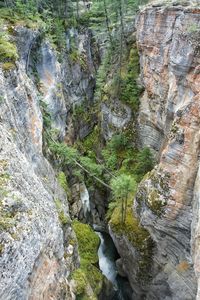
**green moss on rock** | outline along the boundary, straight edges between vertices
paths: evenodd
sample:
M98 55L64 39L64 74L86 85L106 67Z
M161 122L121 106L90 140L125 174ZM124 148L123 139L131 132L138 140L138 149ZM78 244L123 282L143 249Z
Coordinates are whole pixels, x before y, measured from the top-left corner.
M113 232L118 238L125 237L127 238L134 248L138 251L139 257L137 273L138 280L145 282L150 281L151 271L150 273L152 259L153 249L153 242L148 231L139 224L139 221L134 214L132 207L132 201L133 200L129 199L127 212L125 224L121 224L121 208L119 203L114 210L110 220L110 225Z
M145 175L139 187L136 195L136 199L139 205L140 206L141 206L143 202L150 208L155 215L160 216L162 215L163 211L168 199L170 198L169 179L170 178L169 174L164 173L162 172L164 171L155 169Z
M9 71L15 68L15 64L11 62L7 62L3 63L2 67L3 71Z
M90 263L97 263L98 261L98 257L97 253L100 241L99 238L89 225L81 223L81 222L75 220L72 225L77 237L78 241L79 249L79 253L82 260L84 259Z
M77 236L79 252L81 260L81 264L79 269L75 270L73 273L72 278L75 282L75 286L76 286L75 290L78 299L82 299L95 300L100 292L102 288L103 280L103 276L100 271L96 266L98 262L98 257L97 253L100 241L98 237L89 225L81 223L77 221L73 221L73 228Z
M145 240L150 236L147 230L140 226L138 219L134 216L133 211L131 206L132 204L132 200L130 199L129 198L126 219L124 224L121 223L121 206L120 204L115 208L111 217L110 224L113 231L117 234L122 235L126 235L129 240L133 245L135 247L139 250L143 249L144 243L145 245Z
M61 203L60 199L55 199L55 203L58 214L59 219L61 224L61 225L65 226L64 225L70 224L71 221L70 220L69 216L66 215L62 206L62 201Z
M64 190L69 197L70 192L70 189L68 185L67 179L64 172L60 172L59 171L58 176L57 178L60 185Z

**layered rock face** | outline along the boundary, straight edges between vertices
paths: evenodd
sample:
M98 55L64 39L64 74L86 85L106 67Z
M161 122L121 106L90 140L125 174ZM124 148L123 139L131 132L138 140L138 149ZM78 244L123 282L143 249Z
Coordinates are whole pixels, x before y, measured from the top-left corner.
M0 195L1 199L0 204L1 215L0 224L0 299L75 299L68 280L69 275L79 265L79 261L75 234L71 227L66 194L58 184L54 170L42 154L42 142L43 120L40 105L41 98L35 84L27 75L27 60L31 45L37 33L19 26L15 30L20 59L16 64L16 68L10 71L0 71L0 97L1 101L0 124ZM46 52L50 61L56 60L49 47ZM52 108L58 121L57 105ZM54 95L49 93L48 99L52 104ZM59 113L64 116L63 111L60 108ZM53 84L53 80L49 79L49 84ZM64 103L62 98L60 101L54 103Z
M166 1L166 5L158 3L152 6L150 5L141 11L137 19L137 41L140 54L141 70L141 77L145 90L141 103L138 124L139 137L141 146L148 146L153 149L158 160L158 164L153 171L148 174L140 184L136 197L134 208L142 224L149 232L155 244L154 254L152 258L152 281L149 285L146 299L177 299L186 300L200 298L199 289L197 293L197 279L199 282L199 232L198 227L199 213L198 209L199 203L199 194L198 190L199 180L197 176L200 150L200 53L199 45L200 39L200 10L196 2L190 3L186 1L185 6L179 6L177 2L174 6ZM193 219L192 234L190 230ZM195 193L194 186L196 180Z

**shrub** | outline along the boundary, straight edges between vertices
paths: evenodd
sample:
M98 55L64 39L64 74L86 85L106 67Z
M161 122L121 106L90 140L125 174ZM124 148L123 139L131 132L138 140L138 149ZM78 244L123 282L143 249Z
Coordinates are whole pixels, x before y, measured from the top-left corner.
M153 169L154 165L154 161L153 156L149 148L146 147L139 151L136 157L136 164L134 168L134 173L136 174L138 182L139 181L140 181L145 174Z
M119 202L118 203L111 217L110 224L112 229L115 233L120 235L124 234L129 240L138 250L142 249L145 243L144 242L149 236L149 235L148 231L141 227L136 217L134 216L132 208L132 200L130 197L128 200L127 216L124 224L121 223L121 206Z
M67 194L69 194L69 188L66 177L64 172L59 172L58 175L58 180L60 185L64 190L66 193Z
M124 78L121 79L121 100L127 104L131 107L133 112L137 112L139 107L139 98L142 91L141 87L138 86L137 81L139 74L139 56L136 48L134 48L130 50L129 61L127 72L127 73Z
M124 150L124 148L128 146L128 140L126 136L122 133L119 134L115 135L114 135L108 145L109 146L111 150L115 151L119 151Z
M17 49L16 47L13 43L9 42L7 37L0 36L0 62L14 62L18 57Z

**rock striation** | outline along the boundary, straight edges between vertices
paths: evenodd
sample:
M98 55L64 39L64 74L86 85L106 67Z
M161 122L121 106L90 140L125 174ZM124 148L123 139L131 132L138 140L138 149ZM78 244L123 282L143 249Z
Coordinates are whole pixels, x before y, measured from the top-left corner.
M75 233L71 227L67 198L66 194L57 181L55 172L42 153L43 139L43 119L40 104L40 95L34 81L27 74L27 63L31 45L38 33L20 26L15 28L15 34L19 55L19 60L16 64L16 68L9 71L0 70L0 104L1 108L0 117L0 207L1 214L0 223L0 299L75 299L68 278L72 271L79 266L79 260ZM44 59L48 56L47 62L58 65L50 47L45 43L42 47L44 54ZM51 88L45 99L52 103L54 97ZM64 105L63 100L51 107L56 117L58 105ZM51 85L56 85L56 74L53 79L49 78ZM56 67L53 74L57 72Z
M153 244L153 251L148 262L150 275L146 281L140 280L141 269L137 262L141 259L140 253L136 252L133 245L125 243L126 236L117 236L113 231L111 233L121 256L120 268L128 277L134 292L134 299L190 300L195 299L200 299L199 276L199 182L200 130L200 52L199 44L200 40L200 9L198 1L153 1L145 7L141 9L136 19L137 41L140 57L141 74L139 82L144 86L144 92L141 99L138 120L138 143L140 147L148 146L152 149L157 163L156 167L146 175L140 184L135 199L133 209L143 227L149 231ZM130 266L130 260L132 264L132 270Z
M195 299L197 292L197 300L200 296L197 291L197 280L199 276L197 264L198 250L192 253L191 248L193 241L197 244L197 229L194 229L194 237L191 239L191 223L198 211L193 210L194 202L193 198L195 181L197 176L200 147L200 51L199 47L200 35L200 7L185 0L185 6L167 2L163 5L151 5L141 11L137 19L137 41L140 54L141 70L141 77L145 90L142 98L138 122L139 137L141 145L152 147L158 160L158 164L153 171L146 176L140 185L136 196L135 209L142 225L148 230L155 244L154 254L152 258L152 270L153 278L147 294L147 299Z

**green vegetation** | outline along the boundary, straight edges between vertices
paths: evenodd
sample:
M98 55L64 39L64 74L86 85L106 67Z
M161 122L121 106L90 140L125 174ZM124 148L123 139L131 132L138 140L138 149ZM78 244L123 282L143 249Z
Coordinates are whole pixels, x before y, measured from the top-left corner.
M131 107L133 112L137 112L139 107L139 98L141 94L142 90L142 88L138 86L137 81L139 74L139 56L136 47L131 49L129 54L128 63L125 73L122 77L121 82L121 95L120 99Z
M44 101L40 101L40 106L43 118L43 124L44 130L48 131L49 130L51 129L51 115L48 111L48 106Z
M121 203L121 224L125 224L126 223L127 213L128 198L130 195L130 194L135 192L136 190L137 185L134 178L129 175L123 174L122 174L117 177L112 179L111 182L112 193L115 200L116 201L120 201Z
M98 263L98 257L97 253L100 241L99 238L89 225L81 223L77 221L73 221L73 228L76 234L78 241L78 247L81 260L80 268L73 272L72 278L75 282L76 286L76 294L79 298L77 299L97 299L97 296L100 292L102 287L103 281L103 276L99 270L95 265L99 264ZM92 295L88 294L88 285L92 289L93 293Z
M156 188L155 190L151 190L148 195L148 202L147 200L148 205L151 209L156 215L160 216L162 212L162 208L164 207L165 203L162 202L160 198L160 194L158 192Z
M119 60L120 55L120 51L119 45L115 45L115 50L114 54L112 48L108 49L102 64L99 69L97 75L97 79L96 98L104 102L110 102L114 99L117 98L127 105L132 109L133 117L134 117L138 110L139 106L139 98L143 90L140 86L138 86L137 80L139 76L139 58L138 51L136 45L132 45L124 46L124 51L122 55L121 60ZM118 72L120 67L120 73Z
M60 185L66 193L69 198L71 196L70 191L70 189L68 185L67 179L64 172L60 171L62 172L59 172L57 178Z
M129 132L128 130L123 133L117 134L113 136L111 140L107 143L106 147L102 150L102 154L105 161L106 167L115 175L123 173L127 173L133 176L138 183L146 173L152 169L154 165L154 161L153 156L149 148L144 148L140 150L134 148L132 142L134 137Z
M7 231L15 225L15 216L17 212L15 211L8 211L4 205L3 206L3 201L9 193L8 186L7 188L10 179L10 175L6 172L7 162L8 161L2 160L0 162L0 170L1 168L0 175L0 232L3 231Z
M82 142L78 142L77 145L81 152L82 153L83 153L92 159L95 160L97 156L97 152L98 154L100 150L101 152L100 142L101 138L101 134L99 126L95 126L93 130Z
M134 215L132 207L133 199L129 198L128 200L127 213L126 219L124 223L121 222L121 206L120 202L115 201L115 207L109 213L111 213L111 218L109 223L113 232L118 236L122 236L127 238L134 248L136 248L140 255L140 258L138 262L139 265L138 280L143 281L149 281L151 262L152 261L153 241L151 240L149 232L141 226L140 227L139 221Z
M139 223L138 219L134 216L132 208L132 204L133 200L131 197L128 200L127 211L127 215L126 219L124 223L121 222L121 206L120 202L116 201L116 207L115 207L110 220L110 224L113 231L117 234L125 234L128 238L131 243L138 249L141 250L144 245L145 240L149 237L149 232L139 225Z
M74 173L75 171L80 171L84 172L95 179L95 180L99 182L106 187L110 188L109 187L100 177L102 173L103 169L103 167L99 164L98 164L90 158L85 156L81 156L77 149L70 147L63 143L59 143L51 140L50 142L49 140L49 148L54 156L56 156L60 161L62 165L70 165L74 167L75 167ZM80 172L79 175L81 175Z
M98 236L92 229L89 225L81 223L78 221L74 221L72 225L77 237L79 245L79 252L82 260L94 264L98 262L98 257L97 253L100 241Z
M70 219L69 216L66 215L64 211L62 202L58 199L55 199L55 203L58 214L59 220L61 224L62 226L63 224L63 226L68 224L70 223Z
M44 101L39 101L43 117L44 137L43 149L58 168L58 182L69 196L69 189L67 179L63 170L70 169L71 175L79 181L84 180L95 188L98 184L105 189L111 191L113 201L109 203L108 217L113 231L120 235L126 235L128 239L142 254L143 258L141 264L147 265L150 253L149 236L148 232L140 226L137 219L133 214L131 206L133 196L139 183L145 174L153 168L154 162L151 152L148 148L138 149L136 145L136 136L134 127L139 106L139 98L143 89L138 85L139 67L139 58L137 48L135 43L126 39L124 23L128 15L132 18L139 5L144 4L148 0L129 0L125 1L117 0L94 0L90 9L82 13L83 9L79 1L45 0L11 0L8 7L8 1L1 1L4 7L0 9L0 16L3 21L0 27L0 62L5 72L14 68L18 55L14 40L14 34L13 25L24 25L31 28L38 28L42 39L46 36L58 52L60 60L68 55L72 65L78 63L83 70L87 71L87 61L84 55L80 53L74 35L69 29L73 27L82 33L84 27L90 27L97 33L107 34L106 52L101 65L97 72L96 80L95 103L92 107L86 95L82 104L74 106L72 114L72 120L76 125L80 121L86 124L94 124L94 130L82 141L75 141L74 145L70 147L64 143L58 142L59 138L56 130L52 130L52 117ZM99 239L89 226L75 220L73 227L77 236L81 261L80 268L73 273L73 278L76 283L76 289L77 299L96 299L102 287L102 275L96 266L98 262L97 251L99 244ZM109 141L105 141L101 132L101 124L100 107L102 102L109 104L117 101L122 102L131 108L132 118L126 128L118 129ZM163 203L160 202L158 193L156 189L150 193L147 203L153 211L161 211ZM55 203L61 225L64 226L70 222L60 199L55 199ZM0 222L0 229L8 228L14 219L3 211L3 218ZM2 198L7 192L3 184L0 191ZM89 296L87 287L91 287L93 294ZM66 32L70 35L68 43Z
M188 33L195 33L200 31L200 26L197 24L190 24L188 27L188 31L187 29Z
M8 70L12 68L17 58L18 58L17 49L14 43L11 42L11 39L5 27L4 29L4 25L1 19L0 24L0 63L3 63L3 68L4 70Z
M136 174L136 179L138 182L141 181L141 180L146 173L152 170L154 165L154 161L153 156L149 148L146 147L144 148L138 152L135 159L134 174Z
M1 62L11 61L15 61L18 58L16 46L10 42L9 43L9 38L5 37L1 36L3 37L0 37L0 58Z
M156 215L160 217L166 204L166 199L169 199L170 195L169 194L169 178L170 178L169 174L165 174L164 171L162 174L158 175L155 171L156 170L151 170L153 171L147 173L144 177L140 184L140 188L136 195L137 201L137 202L140 206L144 202L152 211Z

